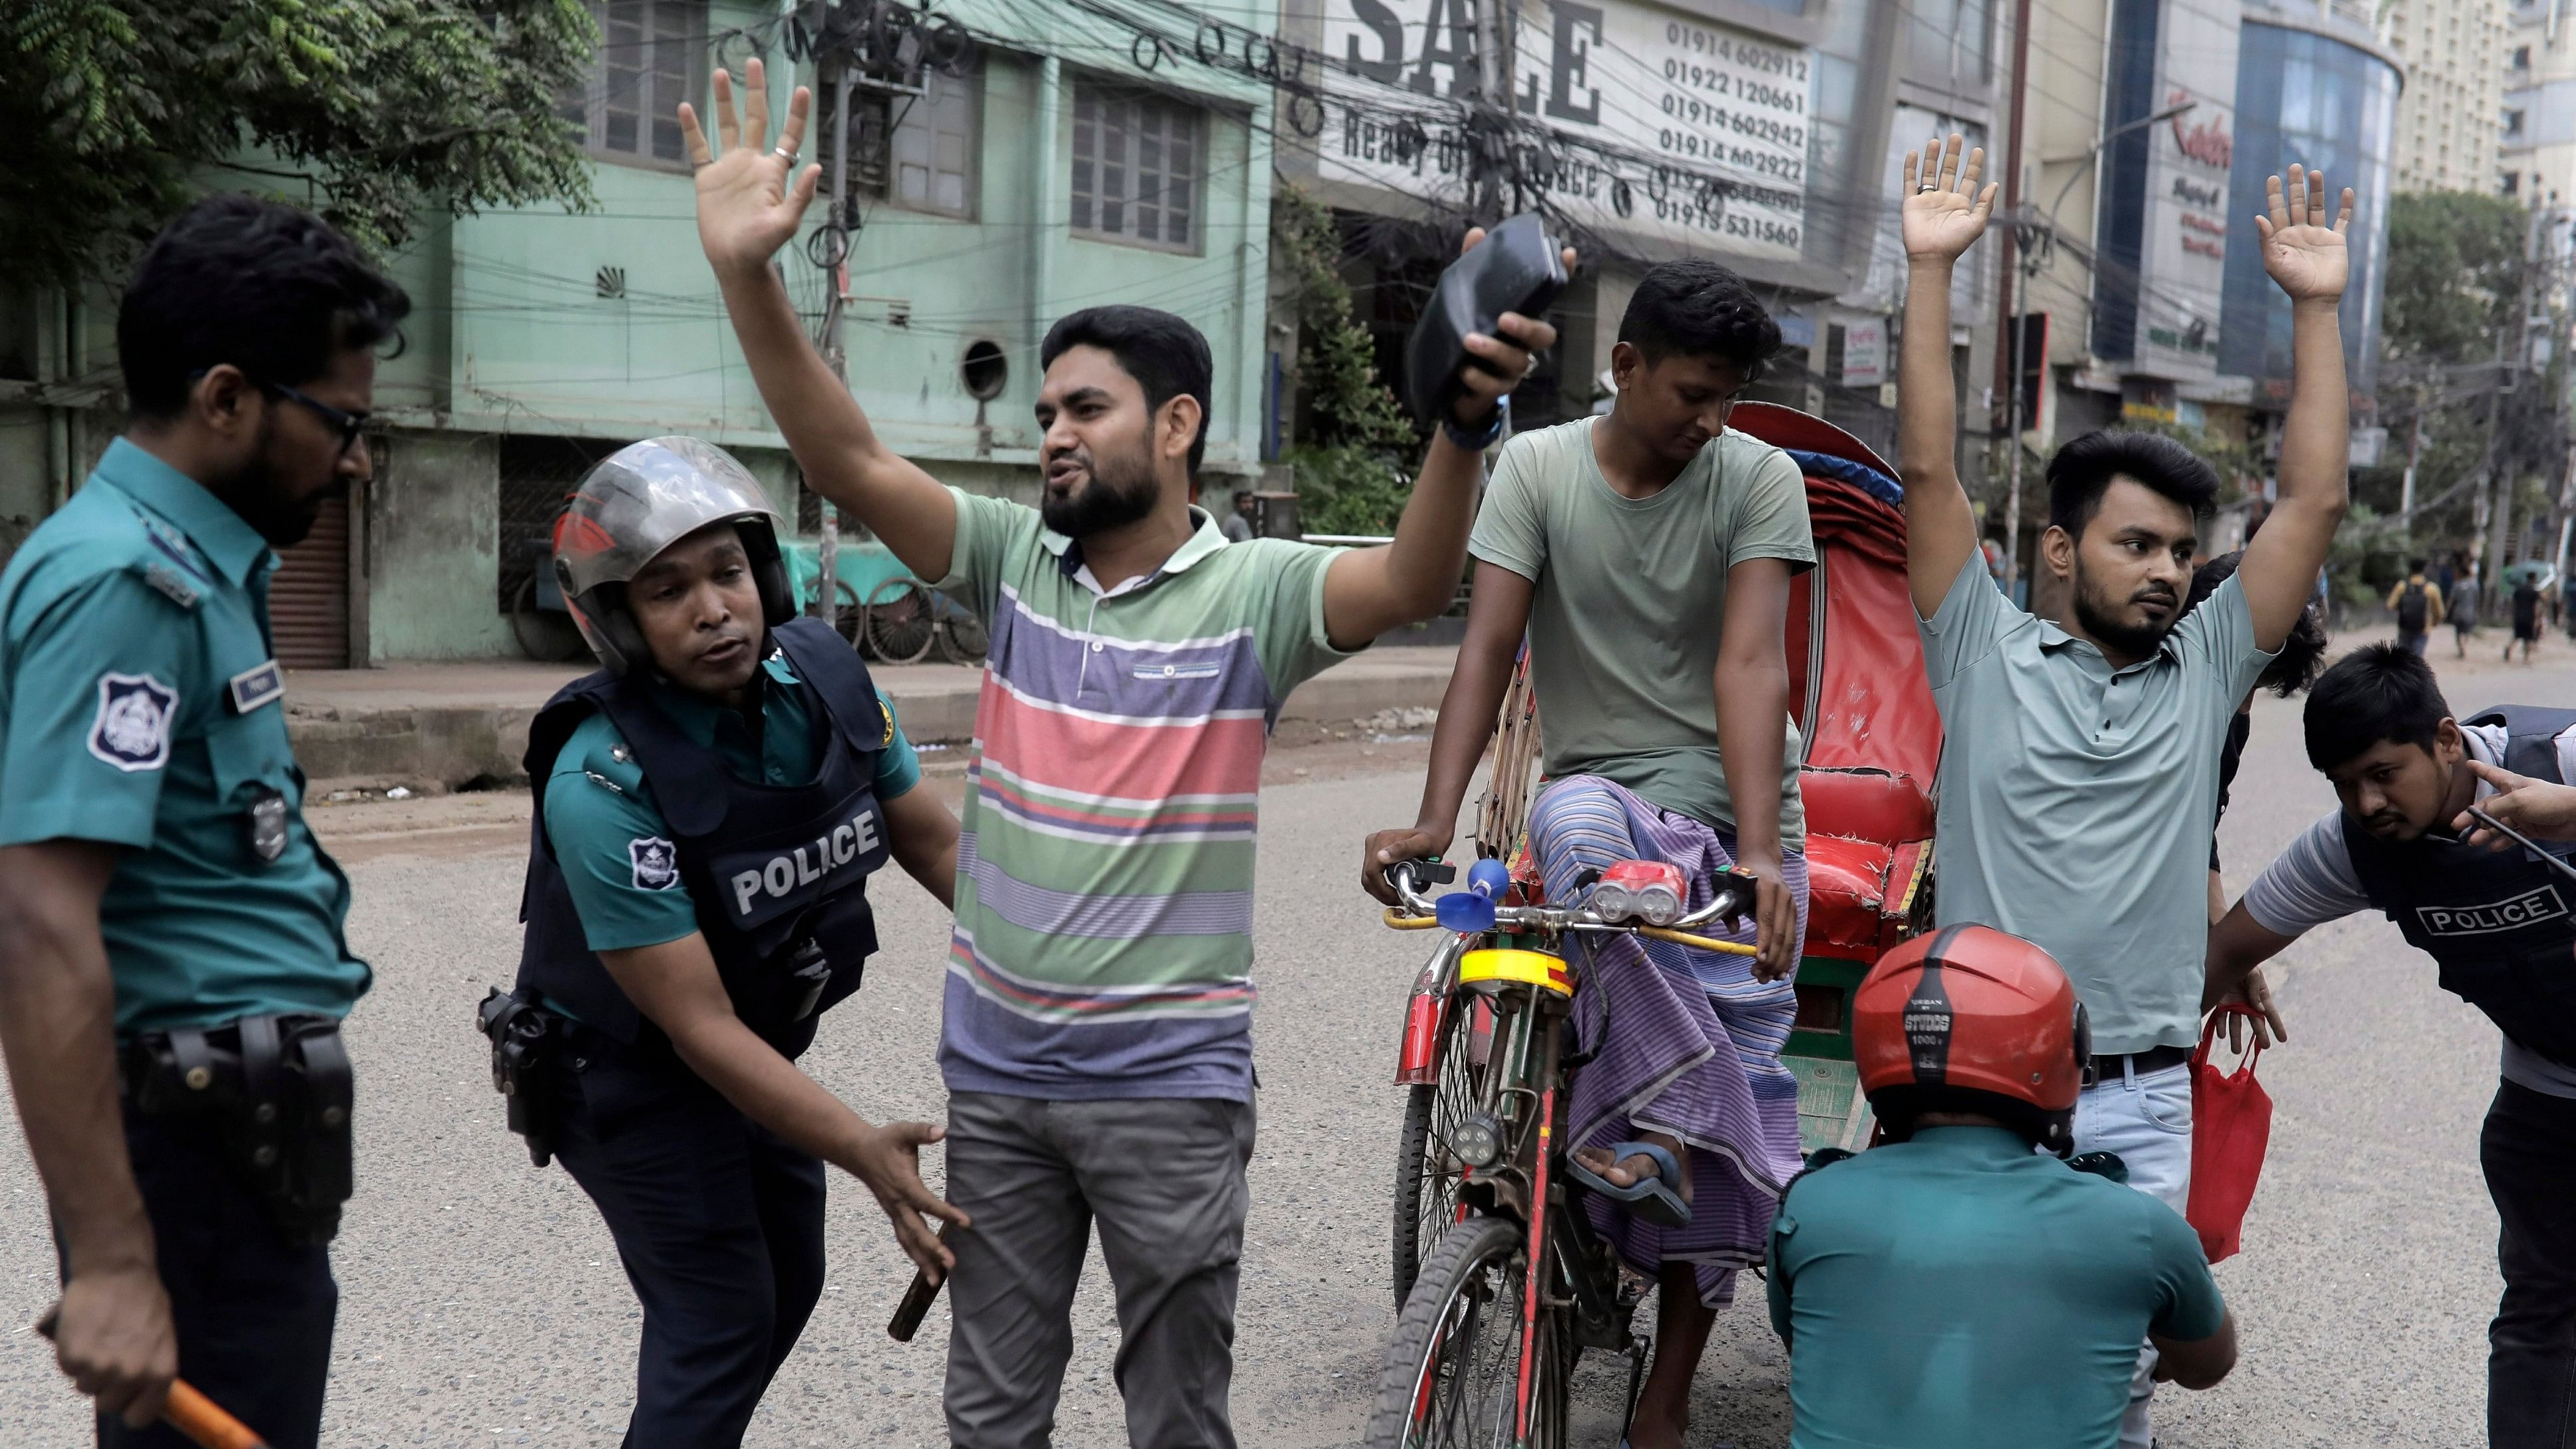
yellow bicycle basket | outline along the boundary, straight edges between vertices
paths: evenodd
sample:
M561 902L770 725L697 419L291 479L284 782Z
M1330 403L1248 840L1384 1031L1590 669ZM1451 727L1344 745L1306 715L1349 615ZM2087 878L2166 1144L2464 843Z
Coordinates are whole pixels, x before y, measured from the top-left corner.
M1498 948L1469 951L1461 958L1458 979L1462 985L1490 982L1519 983L1545 988L1563 996L1570 996L1572 990L1565 962L1557 956L1537 951Z

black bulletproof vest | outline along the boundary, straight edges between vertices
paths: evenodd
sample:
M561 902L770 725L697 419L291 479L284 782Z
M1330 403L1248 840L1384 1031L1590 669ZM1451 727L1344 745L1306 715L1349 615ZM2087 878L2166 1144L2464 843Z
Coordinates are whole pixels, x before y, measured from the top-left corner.
M2428 836L2409 842L2378 841L2347 815L2342 833L2359 883L2372 904L2389 915L2411 944L2436 958L2441 986L2483 1009L2515 1042L2550 1059L2576 1068L2576 895L2569 882L2528 850L2490 851ZM2508 730L2503 768L2530 777L2562 784L2555 737L2576 722L2576 711L2505 705L2471 717L2469 725L2502 725Z
M594 710L608 716L634 754L673 837L632 843L638 878L669 871L688 892L734 1008L746 1024L791 1058L811 1044L820 1012L858 990L865 959L877 946L865 880L888 859L887 828L872 787L877 759L891 728L866 669L848 645L818 620L799 618L770 630L801 682L810 718L825 732L815 778L808 786L780 787L742 781L670 719L638 678L596 673L568 685L535 717L526 762L538 805L522 911L525 933L518 982L624 1043L652 1030L590 949L547 836L543 814L544 783L572 730Z

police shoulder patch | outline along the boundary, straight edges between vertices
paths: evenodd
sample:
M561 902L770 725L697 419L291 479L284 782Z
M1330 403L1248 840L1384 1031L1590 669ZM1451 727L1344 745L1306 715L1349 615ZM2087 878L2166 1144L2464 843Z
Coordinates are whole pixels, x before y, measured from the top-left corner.
M124 772L156 771L168 762L178 692L149 675L107 672L98 679L98 709L86 745L92 756Z
M638 890L661 891L672 889L681 883L673 841L656 837L638 837L630 840L629 848L633 887Z
M139 571L144 582L183 609L195 608L201 597L200 589L177 569L162 563L145 563Z
M896 732L896 723L889 705L880 697L880 708L885 728L880 744L880 749L890 747Z

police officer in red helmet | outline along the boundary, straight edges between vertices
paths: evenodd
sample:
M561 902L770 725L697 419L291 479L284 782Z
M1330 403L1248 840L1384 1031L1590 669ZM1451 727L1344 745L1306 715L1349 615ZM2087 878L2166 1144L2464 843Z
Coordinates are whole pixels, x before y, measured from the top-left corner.
M1861 1084L1884 1128L1884 1144L1858 1156L1824 1155L1784 1195L1768 1248L1769 1309L1792 1358L1793 1449L1827 1445L1948 1449L2010 1444L2106 1449L2117 1442L2142 1338L2159 1350L2158 1376L2198 1390L2216 1384L2235 1364L2235 1331L2192 1228L2162 1201L2119 1185L2125 1170L2106 1153L2069 1163L2073 1114L2090 1048L2083 1010L2062 968L2038 946L1984 926L1953 925L1882 957L1853 996L1853 1033Z
M527 764L537 798L517 990L488 998L481 1015L511 1114L539 1166L555 1155L602 1212L643 1310L637 1389L626 1449L720 1449L740 1443L753 1411L823 1292L826 1164L859 1178L887 1211L904 1251L933 1275L951 1263L931 1224L965 1220L919 1179L916 1152L943 1132L922 1123L869 1124L794 1065L829 1008L854 993L877 942L867 885L881 865L896 863L946 905L953 887L959 826L925 789L911 748L857 656L827 624L797 615L778 541L778 520L758 482L729 455L698 439L668 436L628 446L592 470L556 527L554 566L577 623L605 667L567 687L533 720Z

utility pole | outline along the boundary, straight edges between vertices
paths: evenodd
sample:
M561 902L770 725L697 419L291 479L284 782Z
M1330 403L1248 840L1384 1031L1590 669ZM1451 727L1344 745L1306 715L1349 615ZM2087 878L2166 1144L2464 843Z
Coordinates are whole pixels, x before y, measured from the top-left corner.
M1508 164L1514 129L1515 87L1511 13L1518 0L1477 0L1475 38L1478 67L1478 92L1474 114L1470 119L1470 163L1473 168L1471 203L1476 224L1491 226L1505 217L1500 183Z
M2011 104L2003 182L2004 215L2009 219L2000 236L1998 328L1997 377L2006 395L2005 445L2008 450L2009 480L2005 530L2005 593L2011 599L2018 579L2023 450L2021 439L2022 329L2015 314L2016 246L2021 219L2021 178L2027 85L2031 0L2015 0Z
M843 343L844 277L850 243L846 231L850 166L850 59L845 53L832 60L833 173L830 179L831 231L842 238L830 274L823 333L824 357L840 384L847 389L847 362ZM816 615L828 626L837 627L838 509L826 498L820 508Z
M2487 435L2494 450L2495 462L2481 486L2480 498L2488 503L2479 522L2485 531L2484 551L2492 561L2481 602L2492 613L2487 596L2501 593L2520 458L2514 439L2501 438L2495 430L2502 393L2518 392L2530 355L2529 320L2540 261L2539 253L2544 235L2543 210L2536 208L2526 235L2525 263L2512 324L2500 332L2500 353L2512 349L2503 362L2502 386L2489 394ZM2526 407L2518 397L2514 420L2517 432Z

